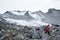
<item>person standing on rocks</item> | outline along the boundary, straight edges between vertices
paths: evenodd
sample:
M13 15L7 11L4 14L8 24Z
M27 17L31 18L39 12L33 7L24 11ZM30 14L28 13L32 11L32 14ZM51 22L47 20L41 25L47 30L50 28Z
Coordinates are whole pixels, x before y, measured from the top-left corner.
M46 33L45 31L46 34L47 32L50 37L50 25L47 25L45 28Z

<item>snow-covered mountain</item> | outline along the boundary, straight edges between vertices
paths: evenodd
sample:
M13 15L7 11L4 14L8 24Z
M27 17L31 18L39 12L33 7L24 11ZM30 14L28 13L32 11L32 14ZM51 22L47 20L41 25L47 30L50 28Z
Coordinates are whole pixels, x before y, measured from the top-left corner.
M54 9L49 9L47 13L43 15L46 17L42 19L42 21L48 23L58 25L60 25L60 10Z
M18 19L29 21L35 19L33 17L29 15L28 11L24 13L26 14L22 15L15 15L20 13L15 12L7 11L6 11L3 15L2 17L4 18L8 18L15 19L20 20ZM17 14L14 14L15 13Z
M34 26L47 25L47 23L41 22L41 20L44 16L42 15L45 14L41 11L32 12L28 11L17 11L13 10L15 11L7 11L3 14L1 14L2 19L3 18L8 22L13 23L17 23L19 25L23 25Z
M16 21L17 24L26 25L39 25L37 26L42 25L47 25L47 22L49 24L53 24L60 25L60 10L54 9L49 9L48 12L44 13L41 11L29 12L31 11L21 11L17 10L11 11L7 11L3 14L0 14L0 17L4 18L7 22L15 23Z

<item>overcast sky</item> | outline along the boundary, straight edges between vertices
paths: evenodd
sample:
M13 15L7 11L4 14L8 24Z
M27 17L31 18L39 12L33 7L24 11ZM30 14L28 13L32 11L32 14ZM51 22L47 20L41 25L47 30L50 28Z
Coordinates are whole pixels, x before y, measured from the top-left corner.
M3 11L10 10L27 10L32 11L36 11L40 10L44 12L48 12L46 11L50 8L53 8L60 9L60 0L0 0L0 13L3 13Z

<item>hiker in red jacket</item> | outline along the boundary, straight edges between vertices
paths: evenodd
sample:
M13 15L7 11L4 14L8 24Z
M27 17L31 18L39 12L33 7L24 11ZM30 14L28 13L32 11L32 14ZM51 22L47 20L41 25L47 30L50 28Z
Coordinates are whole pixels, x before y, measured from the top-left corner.
M45 28L46 34L47 32L49 36L50 34L50 25L47 25Z

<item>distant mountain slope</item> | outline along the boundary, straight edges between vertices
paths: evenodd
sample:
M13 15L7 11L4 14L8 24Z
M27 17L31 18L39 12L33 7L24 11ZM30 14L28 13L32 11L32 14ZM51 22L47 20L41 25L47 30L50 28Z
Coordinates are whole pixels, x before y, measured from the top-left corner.
M53 24L60 25L60 10L53 9L49 9L47 13L43 16L45 16L44 20L43 18L42 21L48 23Z
M39 16L41 18L39 19L44 18L44 13L43 12L39 10L39 11L32 12L32 14L35 14Z

